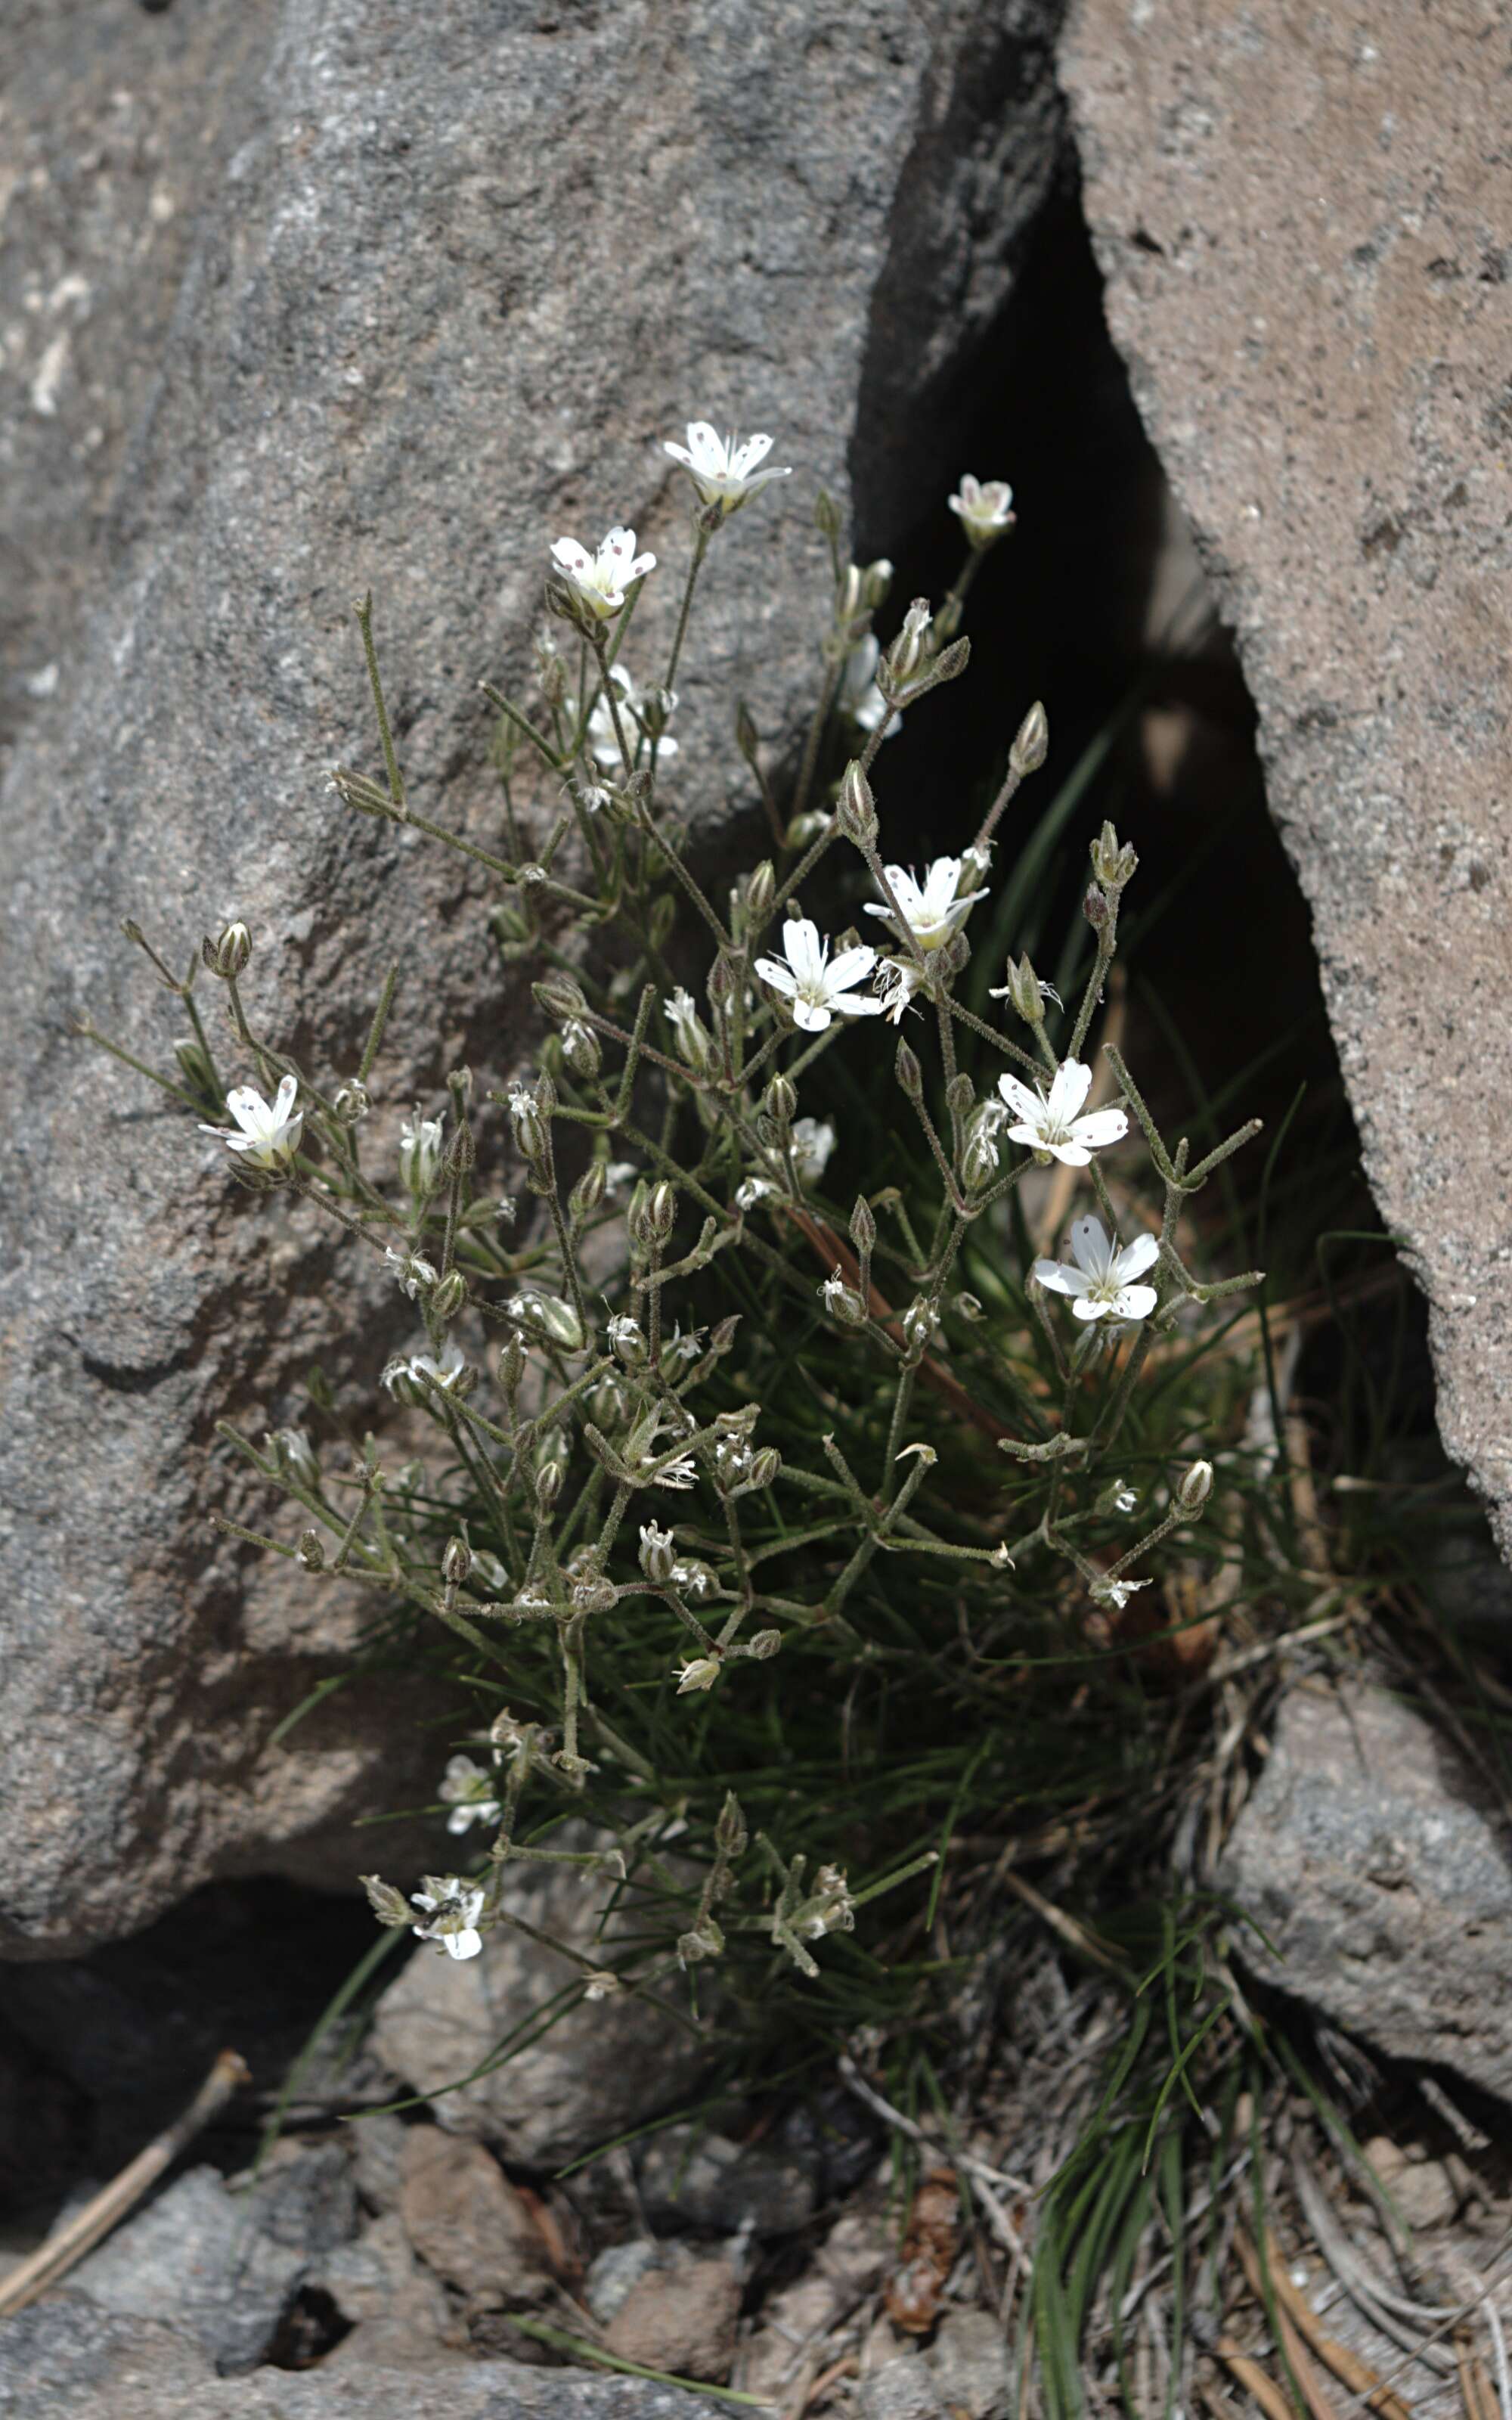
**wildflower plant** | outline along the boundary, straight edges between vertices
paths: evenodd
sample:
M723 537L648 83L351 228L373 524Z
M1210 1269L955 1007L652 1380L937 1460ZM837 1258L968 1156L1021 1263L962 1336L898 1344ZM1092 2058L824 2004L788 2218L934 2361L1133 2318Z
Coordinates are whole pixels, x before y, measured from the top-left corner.
M498 691L501 846L463 839L410 805L383 697L368 602L357 609L374 699L380 769L332 773L341 806L464 851L499 887L493 923L504 962L532 965L538 1028L525 1064L484 1093L465 1068L407 1116L391 1157L364 1149L394 975L354 1069L309 1068L250 1020L239 990L254 937L228 926L184 981L131 928L195 1029L162 1085L224 1140L230 1177L312 1202L383 1269L416 1313L412 1346L369 1373L372 1426L359 1450L225 1434L291 1507L294 1535L236 1530L301 1564L312 1587L359 1580L414 1654L443 1659L457 1686L457 1733L438 1757L437 1826L461 1869L404 1889L365 1877L377 1917L467 1960L513 1912L509 1870L522 1859L570 1863L642 1919L594 1957L557 1942L575 1992L595 1999L721 1962L726 2011L847 1959L863 2006L881 1971L873 1900L932 1906L968 1765L977 1793L1011 1807L1034 1753L1012 1702L1046 1637L1097 1639L1202 1518L1215 1477L1206 1436L1149 1381L1152 1354L1193 1339L1210 1307L1257 1275L1199 1276L1182 1238L1192 1199L1257 1129L1249 1123L1200 1156L1166 1140L1101 1020L1135 855L1106 824L1090 849L1084 982L1066 1010L1021 949L984 1016L962 994L1017 798L1050 751L1044 708L1029 704L969 845L920 865L885 856L873 768L899 721L944 715L971 654L961 626L974 571L1012 523L1007 486L964 478L951 502L967 543L962 576L937 611L917 599L881 643L892 566L849 563L828 498L815 511L831 551L815 710L791 784L775 776L741 699L731 719L771 845L732 878L712 882L678 810L700 780L695 740L667 736L702 584L778 504L765 436L738 442L698 422L668 448L694 489L690 545L670 648L653 660L635 624L644 583L669 573L617 522L598 549L542 538L546 616L532 696ZM196 970L222 984L239 1085L230 1091L193 999ZM1057 1199L1075 1208L1065 1260L1029 1231ZM833 1182L881 1156L888 1175L846 1196ZM853 1131L835 1104L861 1099L873 1112Z

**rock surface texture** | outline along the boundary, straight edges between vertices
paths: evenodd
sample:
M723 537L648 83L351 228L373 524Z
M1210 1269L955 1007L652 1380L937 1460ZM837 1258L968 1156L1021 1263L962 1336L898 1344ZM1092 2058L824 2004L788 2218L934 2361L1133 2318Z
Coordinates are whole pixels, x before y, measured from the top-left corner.
M1244 1956L1259 1972L1389 2055L1441 2066L1504 2098L1512 2098L1512 1862L1498 1800L1429 1720L1381 1690L1363 1687L1345 1694L1299 1687L1284 1699L1267 1764L1227 1846L1219 1885L1260 1925L1279 1955L1273 1962L1253 1935L1246 1937Z
M734 808L708 675L739 682L775 748L788 748L810 698L823 551L807 510L819 480L841 495L858 429L872 526L903 532L960 465L934 458L952 396L1011 284L1026 231L1063 154L1051 59L1055 0L878 0L818 10L806 0L460 1L438 12L390 0L211 0L163 14L65 0L14 10L0 40L0 188L21 305L4 473L24 603L7 628L20 734L0 810L0 1024L12 1074L0 1110L8 1238L0 1291L0 1787L9 1820L0 1955L64 1956L142 1924L208 1874L271 1869L345 1880L360 1861L354 1816L427 1793L393 1753L415 1726L378 1685L335 1695L270 1754L269 1732L341 1658L360 1612L210 1534L206 1513L261 1509L218 1454L212 1424L277 1425L312 1361L326 1362L362 1421L407 1314L304 1217L238 1194L214 1146L69 1032L81 1009L132 1047L160 1052L165 1000L116 928L129 914L177 958L231 913L253 925L252 1014L315 1069L348 1073L384 968L423 926L427 957L402 991L380 1080L391 1119L461 1059L498 1077L522 1028L486 940L483 894L409 834L345 820L323 784L331 762L374 760L350 598L371 584L412 799L489 836L494 808L476 681L524 670L550 538L629 520L669 567L639 620L649 670L673 615L688 498L657 442L694 413L770 428L799 474L720 544L685 695L681 800L711 830Z
M1230 0L1081 0L1061 54L1111 327L1165 469L1185 510L1256 701L1271 801L1312 908L1326 997L1376 1198L1429 1297L1444 1440L1487 1496L1504 1551L1512 1550L1512 1095L1504 1080L1512 869L1505 847L1512 484L1512 163L1504 139L1512 10L1490 4L1445 11L1372 8L1356 0L1307 15Z

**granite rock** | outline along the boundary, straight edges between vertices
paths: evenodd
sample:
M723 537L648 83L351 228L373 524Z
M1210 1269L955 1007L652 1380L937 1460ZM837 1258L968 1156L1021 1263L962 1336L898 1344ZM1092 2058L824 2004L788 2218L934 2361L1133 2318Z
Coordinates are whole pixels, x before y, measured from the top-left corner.
M1283 1700L1267 1761L1227 1845L1218 1886L1258 1925L1277 1954L1273 1958L1255 1931L1241 1934L1243 1956L1257 1972L1390 2056L1442 2067L1491 2093L1512 2100L1512 1869L1506 1823L1494 1792L1434 1723L1382 1689L1350 1684L1335 1689L1295 1687Z
M332 762L374 757L351 597L371 584L411 798L461 830L494 829L480 677L523 674L550 538L628 520L670 566L638 619L647 663L670 632L688 497L658 442L694 412L770 428L800 475L720 542L684 691L679 799L705 832L751 802L720 765L734 687L781 754L810 702L823 552L806 501L821 479L843 499L854 441L872 529L902 535L960 466L936 450L1063 153L1050 54L1057 0L873 0L816 9L806 0L467 1L418 13L403 0L287 0L258 9L211 8L201 114L184 51L182 251L162 256L143 383L122 376L100 551L69 575L89 603L76 637L60 616L54 688L16 747L0 812L0 1019L12 1066L0 1109L4 1203L0 1784L10 1817L0 1955L62 1956L142 1924L206 1875L268 1869L344 1881L361 1861L355 1817L427 1792L396 1748L418 1730L405 1686L341 1689L270 1753L270 1732L350 1651L363 1609L206 1526L263 1509L214 1440L216 1419L277 1426L317 1360L363 1421L409 1309L301 1211L254 1202L229 1184L219 1150L69 1032L81 1009L133 1048L156 1049L162 998L116 927L130 914L177 956L230 913L254 928L249 1010L313 1068L349 1072L384 969L424 929L427 962L403 985L378 1089L391 1120L461 1059L497 1078L523 1029L520 993L501 978L477 883L409 832L346 819L323 782ZM63 85L90 8L23 9L37 108ZM162 55L162 23L133 9L110 72L134 90ZM38 278L68 328L60 236ZM81 163L79 194L54 218L87 220L95 189ZM23 447L10 467L29 489L41 458Z
M1512 160L1504 138L1512 18L1503 0L1455 12L1378 8L1357 0L1301 17L1272 1L1213 7L1201 0L1079 0L1061 55L1111 331L1239 654L1256 706L1270 801L1312 909L1325 996L1376 1201L1428 1298L1443 1441L1486 1495L1504 1551L1512 1550L1512 1096L1492 1072L1504 1064L1512 867L1505 845L1512 495Z

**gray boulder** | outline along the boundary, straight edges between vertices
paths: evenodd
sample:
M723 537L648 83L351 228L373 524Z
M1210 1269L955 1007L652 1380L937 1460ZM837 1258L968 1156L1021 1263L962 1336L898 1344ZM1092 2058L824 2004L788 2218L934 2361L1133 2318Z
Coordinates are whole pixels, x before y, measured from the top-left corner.
M1435 10L1329 11L1304 22L1267 0L1236 13L1191 0L1081 0L1061 54L1109 318L1145 422L1187 518L1254 697L1270 801L1313 911L1323 986L1375 1197L1429 1300L1443 1440L1486 1495L1504 1551L1512 1551L1512 1217L1504 1065L1510 863L1506 850L1507 576L1512 561L1512 175L1500 80L1509 25L1503 7L1469 30Z
M1257 1971L1390 2056L1447 2068L1487 2091L1512 2099L1512 1873L1505 1819L1489 1781L1470 1768L1437 1726L1382 1689L1347 1684L1337 1689L1293 1688L1283 1702L1266 1765L1227 1845L1219 1885L1263 1930L1274 1958L1253 1931L1241 1935L1244 1958Z
M219 2378L195 2345L167 2326L101 2312L81 2296L61 2293L0 2324L0 2415L10 2420L715 2420L720 2407L703 2397L634 2379L529 2368L504 2360L460 2365L437 2354L427 2367L340 2365L296 2374L268 2366L241 2379Z
M80 71L145 90L174 45L161 176L114 205L177 215L177 235L139 286L105 227L112 311L143 335L111 396L121 425L87 493L104 532L40 597L16 661L59 671L16 747L0 812L0 1022L11 1062L0 1114L7 1223L0 1456L0 1784L9 1819L0 1955L65 1955L140 1925L208 1874L266 1869L345 1881L360 1861L356 1815L426 1795L408 1693L376 1680L335 1694L275 1752L269 1733L350 1651L365 1609L209 1532L206 1514L265 1509L214 1441L217 1418L276 1426L317 1359L363 1417L409 1311L304 1214L239 1194L215 1146L69 1032L81 1010L136 1050L160 1051L163 999L116 929L129 914L176 954L230 913L253 925L250 1012L316 1067L347 1072L389 960L409 961L379 1087L390 1118L462 1060L497 1078L525 1030L518 984L501 979L479 884L410 833L347 820L323 784L333 760L375 761L350 597L372 585L410 794L422 809L487 838L498 826L477 680L523 673L550 538L631 520L668 566L646 597L636 644L653 668L673 617L688 498L658 443L695 412L769 428L800 475L720 542L685 693L681 801L707 831L750 801L724 769L729 686L738 684L777 751L790 750L812 693L821 548L806 505L820 480L844 498L853 444L870 530L903 535L918 512L974 351L999 309L1062 144L1049 56L1055 0L872 0L828 23L799 0L682 0L677 8L480 0L418 12L378 0L207 7L203 47L134 10L107 55L79 39L96 11L77 0L10 28L39 112ZM81 160L77 198L36 239L48 307L106 187ZM28 497L46 482L39 434L26 422L8 473Z

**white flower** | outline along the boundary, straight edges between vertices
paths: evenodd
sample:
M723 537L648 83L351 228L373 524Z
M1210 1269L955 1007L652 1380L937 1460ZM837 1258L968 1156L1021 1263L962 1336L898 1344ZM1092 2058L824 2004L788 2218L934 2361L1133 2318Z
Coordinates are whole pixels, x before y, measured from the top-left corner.
M1149 1579L1138 1580L1110 1579L1094 1584L1089 1591L1094 1601L1117 1611L1122 1611L1133 1594L1150 1584Z
M424 1889L411 1895L412 1903L424 1912L427 1920L413 1927L415 1934L424 1940L438 1940L450 1957L459 1960L471 1958L482 1949L482 1938L477 1927L485 1903L484 1890L455 1876L440 1877L426 1876Z
M941 946L959 928L976 902L988 894L984 888L958 895L964 861L952 857L942 857L929 865L921 884L912 870L891 864L884 870L905 923L920 948L928 953ZM884 903L867 902L865 911L884 919L896 934L899 926L890 908Z
M605 1198L611 1201L618 1199L636 1180L640 1173L637 1164L627 1162L610 1162L605 1168Z
M621 768L623 761L609 695L601 692L588 720L587 736L591 753L601 768L611 770ZM612 666L609 675L620 696L621 724L633 759L640 727L640 693L622 666ZM657 739L657 762L663 762L678 753L678 741L664 732ZM675 710L677 700L674 693L668 696L665 708L669 714Z
M627 588L656 566L656 556L650 552L637 556L635 530L618 524L609 531L594 556L573 538L558 538L551 547L552 557L597 620L609 620L624 607Z
M1149 1316L1159 1300L1155 1287L1134 1282L1159 1259L1159 1240L1147 1231L1120 1250L1115 1238L1111 1244L1099 1218L1089 1215L1072 1223L1069 1235L1075 1266L1042 1259L1035 1263L1032 1275L1043 1287L1072 1297L1073 1316L1090 1322L1109 1315L1118 1320L1138 1320Z
M677 1668L678 1695L708 1690L713 1687L719 1676L721 1666L714 1658L707 1656L690 1660Z
M421 1291L437 1283L437 1273L434 1265L420 1255L386 1247L385 1258L401 1288L412 1300L417 1299Z
M1091 1068L1070 1059L1057 1068L1047 1097L1032 1092L1013 1075L999 1076L998 1093L1020 1122L1007 1127L1010 1138L1072 1167L1088 1166L1092 1151L1122 1140L1129 1125L1122 1109L1107 1109L1080 1114L1091 1083Z
M764 981L793 1001L794 1021L805 1032L819 1032L828 1029L834 1015L879 1015L882 1004L877 999L856 995L853 987L866 979L875 964L876 952L862 944L841 952L832 962L828 957L830 945L810 920L799 919L787 922L781 939L787 965L765 956L755 961L755 971Z
M835 1147L836 1133L832 1124L807 1116L796 1119L791 1129L793 1157L799 1176L806 1185L816 1185L822 1178Z
M500 1559L489 1550L474 1549L473 1556L473 1574L492 1594L500 1595L510 1586L509 1575Z
M664 452L687 469L702 504L717 506L726 518L772 480L791 475L791 469L760 468L774 442L767 434L755 434L740 444L733 434L722 440L711 423L696 421L687 426L687 446L665 440Z
M881 649L875 636L868 632L848 656L839 688L838 702L841 712L861 729L869 733L881 727L884 741L898 734L903 729L903 715L890 710L875 677Z
M298 1147L302 1128L302 1111L294 1110L298 1081L291 1074L282 1078L274 1102L270 1106L254 1087L234 1089L227 1096L226 1107L236 1123L234 1130L201 1123L200 1130L222 1140L230 1150L246 1157L254 1165L270 1168L290 1159Z
M743 1212L748 1212L764 1201L776 1197L780 1189L769 1180L757 1176L751 1176L741 1183L734 1195L734 1207Z
M991 546L1012 523L1011 486L999 479L980 484L973 474L963 474L959 491L949 498L949 508L959 516L970 546L979 550Z
M402 1382L409 1381L418 1401L428 1393L426 1380L447 1390L453 1389L466 1366L463 1355L455 1341L449 1340L443 1348L440 1361L428 1354L421 1353L393 1360L383 1372L383 1383L392 1395L398 1393Z
M463 1753L450 1758L439 1792L441 1801L452 1806L446 1828L451 1835L464 1835L476 1821L492 1825L501 1822L502 1807L495 1795L492 1776Z
M417 1110L415 1117L402 1122L399 1162L402 1180L413 1194L424 1195L434 1189L439 1171L442 1142L444 1118L423 1119Z
M879 963L874 978L882 1013L898 1026L924 980L924 972L914 961L885 957Z

